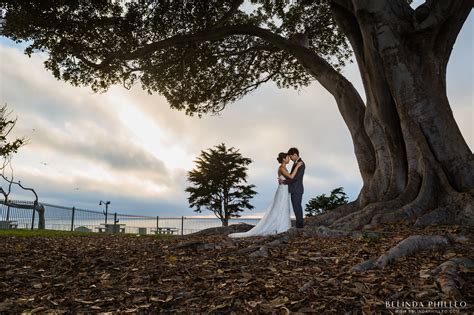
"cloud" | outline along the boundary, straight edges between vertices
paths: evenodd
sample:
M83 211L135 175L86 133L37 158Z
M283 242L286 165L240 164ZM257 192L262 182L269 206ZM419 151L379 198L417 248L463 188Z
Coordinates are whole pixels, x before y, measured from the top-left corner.
M168 178L168 172L163 162L152 155L125 137L109 132L103 128L89 121L75 121L73 125L68 125L64 128L58 128L50 126L49 122L44 119L38 119L38 117L28 117L27 122L34 122L34 126L36 127L34 141L30 140L30 145L32 149L42 149L51 150L58 154L69 159L80 158L88 162L96 164L103 164L110 169L119 171L134 172L140 171L148 173L159 174L163 180ZM24 125L23 128L18 130L20 134L24 129Z

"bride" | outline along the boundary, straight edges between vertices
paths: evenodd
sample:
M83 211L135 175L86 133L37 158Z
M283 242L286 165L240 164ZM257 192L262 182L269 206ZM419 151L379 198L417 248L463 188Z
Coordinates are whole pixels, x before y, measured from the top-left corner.
M290 212L290 199L287 185L280 184L276 192L273 200L263 217L252 229L246 232L229 234L229 237L234 238L256 236L261 236L281 233L286 231L291 227ZM278 177L282 179L293 179L296 174L298 169L303 163L301 162L297 163L291 175L286 168L286 165L290 162L290 158L287 153L281 152L278 156L277 160L280 164L278 168Z

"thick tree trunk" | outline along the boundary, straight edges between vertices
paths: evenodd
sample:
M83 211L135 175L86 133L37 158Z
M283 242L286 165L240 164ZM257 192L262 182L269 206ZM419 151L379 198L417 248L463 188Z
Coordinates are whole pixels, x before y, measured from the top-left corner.
M456 37L471 9L468 1L455 1L442 8L447 18L432 25L426 29L422 28L424 22L416 20L415 12L403 1L355 0L351 2L335 1L332 8L336 20L349 39L357 60L367 97L364 120L364 128L374 149L375 167L372 174L365 174L364 186L361 194L368 203L364 204L346 206L332 214L326 214L314 221L318 224L326 224L336 228L352 229L399 221L414 222L418 225L455 223L472 224L474 220L474 158L454 119L446 93L446 65ZM439 6L432 6L431 11L440 10ZM430 12L431 15L438 16L440 12ZM354 144L357 151L357 140Z
M40 230L44 230L45 228L45 209L43 205L41 204L39 204L35 205L33 212L34 211L36 210L38 214L38 229Z

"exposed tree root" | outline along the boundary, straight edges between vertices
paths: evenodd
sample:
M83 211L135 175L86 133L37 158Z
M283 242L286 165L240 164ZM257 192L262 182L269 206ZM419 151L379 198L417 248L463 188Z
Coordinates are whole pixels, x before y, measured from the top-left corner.
M269 253L269 248L273 248L281 246L289 241L290 237L287 233L282 233L279 237L268 242L262 245L261 244L257 244L237 251L237 254L247 254L251 257L268 257Z
M358 231L352 231L342 230L332 229L324 226L321 226L317 227L308 227L300 231L301 234L307 237L318 237L322 238L327 237L358 237L362 236L362 233Z
M429 225L448 224L474 225L474 197L469 193L461 193L450 191L451 198L449 198L447 203L445 206L439 207L419 217L414 224L417 227L424 227Z
M245 232L249 230L255 226L244 223L238 223L240 224L235 224L231 225L205 229L194 233L188 234L187 236L195 237L198 236L221 235L227 235L231 233L244 232Z
M410 255L420 251L431 250L437 248L442 248L449 245L453 242L449 237L437 235L414 235L407 238L399 243L394 247L389 250L385 253L380 256L375 263L375 267L382 269L392 262L402 257Z
M375 265L375 261L373 259L369 259L352 267L351 270L351 271L360 272L364 272L371 269L374 269Z
M423 227L428 225L451 224L474 224L474 196L471 191L461 192L454 189L441 165L432 155L422 136L420 150L426 153L426 158L420 159L413 157L414 163L409 171L408 182L403 192L393 199L387 199L394 194L386 194L378 198L378 202L370 203L361 209L357 209L358 201L364 199L359 196L356 201L346 207L342 207L311 221L311 225L319 224L329 226L334 229L345 230L371 229L382 224L402 222L414 223L416 227Z
M378 212L383 210L385 206L385 202L380 202L378 203L374 203L367 206L363 209L340 218L333 222L329 226L334 229L347 230L359 229L366 225L370 221L374 214Z
M403 193L393 199L384 201L375 202L367 205L362 209L358 211L354 211L327 224L336 229L352 230L364 228L369 229L376 225L371 223L374 216L392 211L396 211L416 199L422 183L420 176L412 172L409 176L408 183Z
M269 254L268 249L281 246L287 243L294 238L301 235L305 237L317 237L321 238L328 237L361 237L363 233L358 231L353 231L335 230L322 226L316 227L308 226L302 229L292 228L286 232L275 236L266 237L259 240L252 246L237 251L238 254L250 255L252 257L267 257Z
M254 241L252 245L234 252L239 255L248 255L252 257L268 257L270 248L275 248L287 244L291 240L298 236L302 235L306 237L343 237L352 236L359 237L363 234L360 232L345 231L337 230L333 230L323 226L316 227L312 226L307 226L302 229L292 228L286 232L277 235L273 235L256 239ZM235 239L236 242L239 242L239 239Z
M465 258L451 258L451 259L443 263L429 273L434 277L436 282L439 286L442 292L449 296L449 297L458 298L462 297L461 293L459 290L460 283L458 275L458 272L461 266L462 267L472 270L474 269L474 263L471 259Z
M362 272L367 270L376 268L383 269L389 264L398 259L405 256L411 255L417 252L439 248L443 248L449 246L454 241L451 237L436 235L414 235L405 239L380 256L376 261L372 260L368 260L356 265L352 269L353 271Z
M341 206L333 210L328 211L323 214L308 218L307 221L306 226L327 226L329 225L338 219L360 210L360 204L358 200L349 203Z
M474 225L474 189L470 192L458 193L455 199L456 202L459 206L460 211L457 212L454 219L456 224L470 225Z
M426 212L432 205L433 201L433 195L435 187L433 176L428 176L423 179L420 191L415 199L411 202L407 204L400 208L393 211L388 211L375 215L372 219L371 224L375 226L384 223L391 223L404 221L408 222L412 222L416 220L419 216Z
M333 222L330 226L332 228L342 230L351 230L360 229L364 227L369 228L371 226L367 226L375 215L383 211L387 211L387 209L395 209L401 206L405 203L401 198L399 200L398 198L390 201L379 202L370 204L360 211L354 212L343 217Z
M453 209L449 207L441 207L433 210L425 214L417 219L414 225L416 227L424 227L429 225L444 224L453 224L455 221L455 215Z

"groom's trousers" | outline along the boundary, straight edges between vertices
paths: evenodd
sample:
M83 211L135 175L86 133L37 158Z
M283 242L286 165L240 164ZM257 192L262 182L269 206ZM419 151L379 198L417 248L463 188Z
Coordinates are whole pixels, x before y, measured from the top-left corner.
M302 203L302 198L303 194L301 193L291 193L291 200L293 209L295 214L296 222L296 228L303 228L304 224L303 216Z

